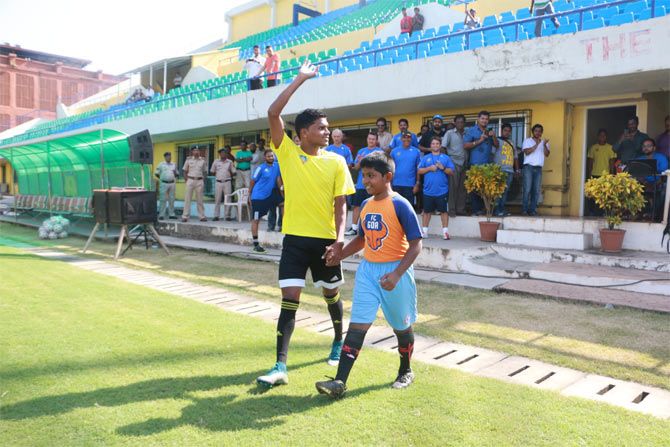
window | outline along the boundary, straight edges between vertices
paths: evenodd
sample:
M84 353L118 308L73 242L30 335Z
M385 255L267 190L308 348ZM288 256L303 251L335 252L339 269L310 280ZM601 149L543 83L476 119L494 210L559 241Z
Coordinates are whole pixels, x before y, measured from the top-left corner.
M10 120L10 115L8 114L0 114L0 131L3 131L9 129L11 125Z
M63 104L67 105L71 105L79 100L78 91L78 85L76 82L68 81L63 81L62 86L62 100Z
M57 100L57 79L40 78L40 110L54 111L56 110Z
M35 107L34 96L34 80L33 76L18 74L16 74L16 105L17 107L33 109Z
M0 72L0 105L8 106L10 103L10 76L9 72Z
M33 119L31 116L25 115L21 115L23 116L16 116L15 119L15 125L17 126Z
M83 98L87 98L96 94L99 90L98 86L96 84L88 83L83 85L84 91Z
M225 139L227 144L231 144L231 147L235 147L239 146L242 140L246 141L248 143L257 143L261 137L260 133L239 133L237 134L231 134L227 135Z
M190 155L190 151L195 148L199 149L203 158L207 161L207 170L212 165L215 149L215 141L206 141L208 142L202 142L177 145L178 163L177 168L179 172L183 174L182 171L186 158Z

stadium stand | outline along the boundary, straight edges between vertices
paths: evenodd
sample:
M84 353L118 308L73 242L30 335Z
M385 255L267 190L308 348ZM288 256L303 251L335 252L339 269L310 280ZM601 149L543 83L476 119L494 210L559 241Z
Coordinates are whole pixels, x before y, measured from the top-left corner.
M362 42L357 49L344 51L339 57L335 48L281 62L282 83L290 82L305 59L321 66L318 74L322 77L441 55L536 38L534 32L536 18L532 17L526 7L515 12L506 11L497 16L484 16L482 27L474 30L464 30L462 21L452 26L444 25L408 35L392 36L383 41L379 39ZM247 74L243 71L176 88L164 95L156 94L151 102L114 106L104 111L99 109L81 114L40 124L22 134L0 141L1 146L112 121L120 120L242 93L247 91ZM559 0L554 3L560 27L542 25L542 37L573 33L645 20L666 15L670 9L670 0ZM317 40L387 22L397 16L404 3L394 0L377 0L362 8L347 7L318 17L304 20L300 26L304 26L302 36L291 40L286 37L300 32L282 27L245 38L226 47L249 46L264 38L263 45L270 44L278 48L285 44L290 46L307 39ZM421 0L411 4L425 4L431 1ZM546 24L551 16L543 16ZM450 3L442 0L437 3Z

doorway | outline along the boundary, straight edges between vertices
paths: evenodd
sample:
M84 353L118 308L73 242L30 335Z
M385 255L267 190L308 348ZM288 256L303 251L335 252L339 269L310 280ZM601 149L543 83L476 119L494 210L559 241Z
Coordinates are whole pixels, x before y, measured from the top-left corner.
M637 105L623 105L625 106L589 108L587 112L584 146L582 182L582 193L583 191L583 185L587 179L587 156L589 148L597 142L598 133L601 128L607 130L607 143L614 146L621 136L629 119L637 115ZM582 216L588 216L594 213L589 207L588 199L584 197L582 201Z

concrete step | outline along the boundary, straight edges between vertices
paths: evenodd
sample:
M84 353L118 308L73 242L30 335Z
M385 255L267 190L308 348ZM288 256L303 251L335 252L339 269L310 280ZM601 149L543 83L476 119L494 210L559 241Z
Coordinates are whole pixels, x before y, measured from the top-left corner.
M525 230L519 230L503 229L497 232L497 244L522 245L535 247L578 250L584 250L593 247L593 236L589 233L573 233Z
M471 274L489 277L506 278L527 278L531 269L535 267L536 263L516 260L512 260L504 258L497 254L493 253L482 256L465 259L462 264L463 271Z
M670 273L670 257L665 253L642 252L630 250L624 250L619 254L603 253L599 249L579 250L570 250L550 249L520 245L515 246L511 245L493 244L491 249L503 257L512 260L539 263L546 263L558 261L586 265L617 267L628 269L644 270Z

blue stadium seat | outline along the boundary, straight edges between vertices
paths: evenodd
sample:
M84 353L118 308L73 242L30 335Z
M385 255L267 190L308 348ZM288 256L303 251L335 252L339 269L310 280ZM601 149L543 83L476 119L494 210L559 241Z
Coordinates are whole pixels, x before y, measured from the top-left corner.
M561 0L554 2L554 8L556 12L557 13L569 11L574 10L575 8L574 4L572 2L568 2L564 0Z
M585 21L582 30L583 31L601 28L606 26L605 24L605 20L601 17L596 19L588 21Z
M410 57L406 54L403 54L399 55L394 58L393 59L393 63L399 63L406 62L410 60Z
M510 11L506 11L501 14L501 18L500 22L502 23L511 22L516 20L516 18L512 12Z
M437 46L432 47L428 53L428 56L432 57L435 56L440 56L446 53L446 49L441 45Z
M421 52L422 50L428 52L428 51L430 48L430 44L427 42L422 42L418 43L418 52Z
M629 12L635 14L639 14L643 10L648 8L647 1L642 0L630 3L626 3L619 6L622 13L627 13Z
M575 6L577 8L582 8L586 7L593 6L597 3L597 0L574 0Z
M458 36L450 38L449 38L447 46L447 52L450 52L448 53L463 51L464 49L464 37L462 36Z
M604 19L605 24L608 24L610 19L614 16L619 14L619 8L616 6L613 6L594 10L594 18L600 18Z
M634 18L634 14L631 12L626 12L628 13L624 13L611 17L609 25L612 26L622 25L624 24L631 23L635 20Z
M577 23L572 22L566 25L562 25L557 31L557 34L573 34L578 32L578 27Z
M502 44L506 42L505 38L501 29L493 29L495 30L484 31L484 35L486 46Z
M450 29L449 25L443 25L438 29L437 36L444 36L449 34L450 33Z
M409 39L409 35L406 33L402 33L398 38L398 43L406 43Z
M423 38L428 38L435 37L436 33L434 28L432 28L423 31Z
M517 36L516 29L518 25L508 25L510 26L506 26L502 27L502 32L507 42L512 42L516 40Z
M483 46L484 41L482 32L475 32L468 35L468 48L471 50L475 49Z
M496 16L494 15L490 15L492 16L487 16L483 19L482 26L486 27L489 26L497 25L498 24L498 20Z
M517 10L516 15L516 19L519 20L525 19L531 17L530 12L528 8L521 8Z
M462 22L458 22L453 25L453 31L451 32L457 33L455 32L463 31L464 29L464 23Z

